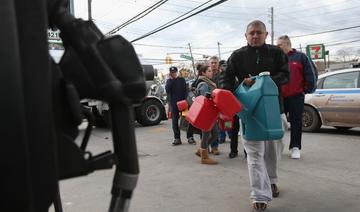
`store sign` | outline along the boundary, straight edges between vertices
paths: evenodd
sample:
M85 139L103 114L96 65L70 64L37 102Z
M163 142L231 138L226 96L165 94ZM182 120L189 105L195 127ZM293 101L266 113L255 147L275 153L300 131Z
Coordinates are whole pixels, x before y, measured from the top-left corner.
M308 56L312 59L324 59L325 57L325 48L323 44L314 44L312 45L307 45L306 50Z

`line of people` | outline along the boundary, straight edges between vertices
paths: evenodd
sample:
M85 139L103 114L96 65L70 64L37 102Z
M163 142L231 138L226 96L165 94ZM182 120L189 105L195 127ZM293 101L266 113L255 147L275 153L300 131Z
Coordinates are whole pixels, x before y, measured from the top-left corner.
M171 108L172 116L172 125L174 136L173 146L182 144L180 137L179 118L180 120L179 113L177 106L178 101L186 99L189 87L186 83L184 78L178 76L178 71L176 67L170 67L169 72L169 78L166 82L165 88L169 99L169 107ZM221 72L225 71L226 67L226 61L224 60L219 61L218 56L211 56L207 63L201 63L197 65L197 79L190 85L190 89L198 90L200 95L204 95L218 87L218 83ZM209 146L205 148L214 155L220 155L219 144L224 143L226 139L226 133L230 140L230 149L229 158L234 158L238 156L238 142L239 124L239 120L237 116L234 116L234 129L227 131L222 130L216 125L213 131L217 135L210 138L210 143L208 140L207 142ZM190 123L186 133L189 144L196 144L193 133L194 128ZM205 131L205 140L209 139ZM200 150L195 153L200 157ZM203 132L200 136L203 143ZM244 150L245 156L246 158L246 153ZM216 164L215 162L210 164Z
M220 88L234 91L241 82L250 87L255 81L250 76L255 76L262 72L269 72L272 79L277 85L279 92L279 100L280 112L279 116L286 122L289 117L291 129L289 150L291 158L300 159L302 116L304 101L304 94L315 91L317 78L315 67L311 61L306 55L291 48L291 42L289 37L285 35L278 38L276 46L264 43L268 34L265 24L257 19L249 23L246 28L245 37L247 41L247 45L234 51L226 62L219 63L219 59L215 56L210 58L209 63L199 66L199 75L193 86L197 88L201 95L206 95L206 92L210 92L216 88ZM253 211L264 211L272 199L279 196L277 167L283 151L284 146L283 139L277 140L252 141L241 138L247 160L250 182L252 206ZM207 132L202 132L200 148L196 151L196 155L201 157L201 163L206 164L217 164L217 162L209 157L208 152L209 145L211 148L210 153L219 154L218 144L225 141L226 133L218 130L218 126L215 124L213 129ZM238 117L234 116L234 128L228 134L231 140L229 157L234 159L238 154L238 133L241 128ZM175 81L173 76L166 82L166 91L171 97L171 107L176 108L176 102L186 98L186 91L180 92L174 89ZM178 117L174 113L179 112L175 109L173 113L174 145L181 144L177 121ZM175 88L182 89L186 85L185 80L181 80L181 85ZM174 68L170 68L170 73Z

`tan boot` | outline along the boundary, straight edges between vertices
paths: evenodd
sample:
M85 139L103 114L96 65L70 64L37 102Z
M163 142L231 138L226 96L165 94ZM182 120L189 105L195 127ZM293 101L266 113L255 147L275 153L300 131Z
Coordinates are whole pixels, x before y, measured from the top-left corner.
M208 150L206 149L200 149L201 157L201 163L203 164L214 165L218 163L218 162L210 158L209 158L208 154Z
M198 155L196 156L201 157L201 149L200 148L196 150L198 151L195 152L195 155Z
M217 148L219 147L214 147L212 148L211 149L211 153L215 155L219 155L220 153L219 149Z

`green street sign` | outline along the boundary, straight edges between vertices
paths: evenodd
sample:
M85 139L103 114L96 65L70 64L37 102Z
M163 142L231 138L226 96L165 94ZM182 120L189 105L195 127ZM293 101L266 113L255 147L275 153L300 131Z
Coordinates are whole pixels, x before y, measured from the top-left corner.
M187 55L181 54L180 57L188 60L192 60L193 58L192 57Z
M323 44L314 44L312 45L307 45L306 50L308 56L312 59L324 59L325 57L325 48Z

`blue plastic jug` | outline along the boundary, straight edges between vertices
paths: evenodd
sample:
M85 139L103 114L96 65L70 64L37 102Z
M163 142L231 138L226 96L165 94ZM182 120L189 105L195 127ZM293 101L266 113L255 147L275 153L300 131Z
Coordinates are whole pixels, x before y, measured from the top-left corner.
M245 139L253 141L274 140L280 139L283 137L284 133L280 116L279 100L278 98L279 94L277 86L271 78L269 72L263 72L253 78L256 82L250 87L241 83L234 93L243 106L243 110L237 114L241 120L242 128L242 134Z

